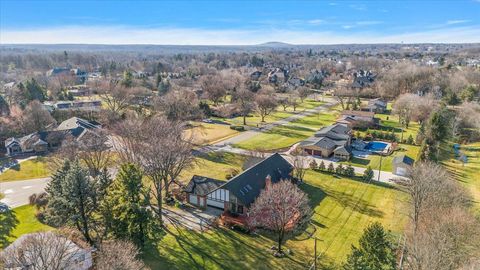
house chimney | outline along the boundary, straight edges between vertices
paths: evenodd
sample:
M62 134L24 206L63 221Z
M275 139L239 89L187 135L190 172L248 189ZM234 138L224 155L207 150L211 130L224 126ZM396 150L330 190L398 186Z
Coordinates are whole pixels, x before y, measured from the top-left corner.
M267 175L265 179L265 189L267 189L272 185L271 180L271 176L269 175Z

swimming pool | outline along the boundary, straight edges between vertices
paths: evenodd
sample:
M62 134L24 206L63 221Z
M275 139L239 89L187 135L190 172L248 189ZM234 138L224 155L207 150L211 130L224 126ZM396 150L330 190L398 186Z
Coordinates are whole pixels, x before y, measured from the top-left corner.
M377 141L372 141L374 142L370 142L366 145L365 149L374 152L383 152L388 145L388 143Z

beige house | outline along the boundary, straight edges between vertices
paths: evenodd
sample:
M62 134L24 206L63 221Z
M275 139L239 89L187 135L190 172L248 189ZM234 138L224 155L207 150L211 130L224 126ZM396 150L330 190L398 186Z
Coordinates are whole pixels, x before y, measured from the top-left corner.
M347 125L341 124L333 124L335 125L328 126L321 129L317 132L311 137L301 142L299 146L304 152L310 155L319 156L326 158L333 156L335 158L342 160L349 160L351 155L351 129Z

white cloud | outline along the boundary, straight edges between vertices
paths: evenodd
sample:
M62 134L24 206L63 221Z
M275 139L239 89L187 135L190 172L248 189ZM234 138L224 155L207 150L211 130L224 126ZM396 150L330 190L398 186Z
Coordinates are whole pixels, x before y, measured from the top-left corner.
M476 26L466 27L455 27L397 34L383 34L372 32L339 33L331 31L293 30L274 28L215 30L188 28L135 28L123 26L70 26L58 28L21 30L8 30L0 29L0 44L56 44L60 43L83 44L161 44L184 45L250 45L273 41L280 41L295 44L327 44L362 43L397 43L401 42L410 43L457 43L480 42L480 27Z
M314 25L318 25L322 24L326 22L325 20L318 19L315 19L307 21L309 24Z
M448 25L462 24L465 23L470 22L470 20L449 20L445 23Z

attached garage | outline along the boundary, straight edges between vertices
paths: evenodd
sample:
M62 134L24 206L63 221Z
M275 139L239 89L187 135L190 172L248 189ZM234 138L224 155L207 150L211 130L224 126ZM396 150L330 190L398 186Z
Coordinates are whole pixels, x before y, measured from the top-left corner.
M187 201L188 203L200 208L206 208L208 204L208 206L212 206L217 207L223 209L223 202L219 203L215 198L211 198L207 199L207 194L219 187L221 185L225 183L225 181L194 175L188 184L185 189Z

